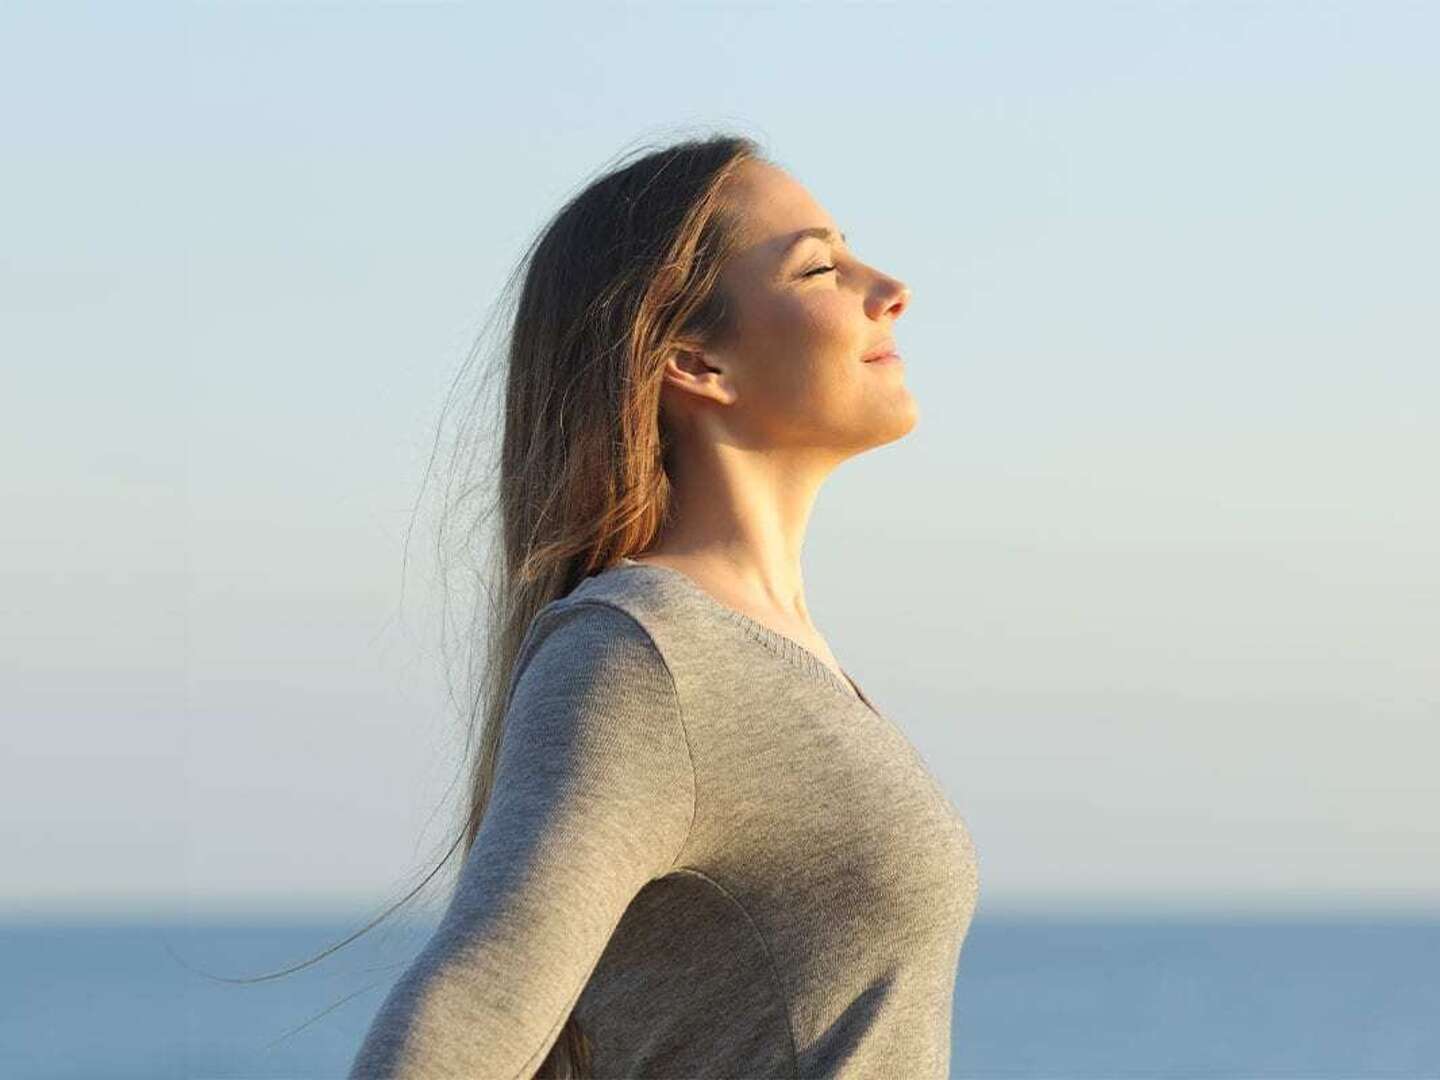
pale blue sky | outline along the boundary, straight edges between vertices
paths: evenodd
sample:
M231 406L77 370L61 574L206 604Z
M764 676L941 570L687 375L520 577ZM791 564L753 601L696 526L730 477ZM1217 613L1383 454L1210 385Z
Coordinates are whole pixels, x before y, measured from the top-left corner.
M1223 910L1434 907L1440 900L1440 521L1432 472L1440 457L1434 257L1440 242L1436 4L992 4L373 4L7 5L0 14L5 235L0 280L7 475L1 569L7 752L0 760L0 911L370 908L397 897L448 841L458 740L439 665L428 549L413 548L401 606L401 546L447 386L520 249L584 178L633 144L728 126L755 137L815 194L866 260L906 279L915 299L896 329L922 418L911 436L842 466L820 494L806 548L808 603L837 655L917 744L969 824L981 854L982 912L1027 907Z

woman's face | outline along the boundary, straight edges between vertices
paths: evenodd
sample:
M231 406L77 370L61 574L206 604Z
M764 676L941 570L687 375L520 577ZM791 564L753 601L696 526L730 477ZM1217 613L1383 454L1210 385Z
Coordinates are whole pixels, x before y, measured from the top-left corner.
M687 386L730 407L706 412L717 415L726 435L743 446L805 450L836 461L903 436L915 426L919 409L904 382L904 363L866 363L861 358L893 340L893 323L908 306L910 291L903 282L864 263L846 244L837 225L802 185L776 167L750 160L733 179L729 195L742 220L742 241L721 280L736 306L735 334L721 347L705 351L703 367L680 365L701 378ZM827 230L828 236L806 235L806 230Z

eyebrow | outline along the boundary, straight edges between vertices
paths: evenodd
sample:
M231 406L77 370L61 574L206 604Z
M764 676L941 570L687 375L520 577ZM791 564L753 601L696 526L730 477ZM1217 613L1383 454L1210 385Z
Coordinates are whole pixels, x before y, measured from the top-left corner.
M828 228L821 226L804 228L794 233L782 252L782 257L788 254L798 243L804 239L812 237L834 242L837 234ZM841 242L848 245L848 239L842 231L838 236Z

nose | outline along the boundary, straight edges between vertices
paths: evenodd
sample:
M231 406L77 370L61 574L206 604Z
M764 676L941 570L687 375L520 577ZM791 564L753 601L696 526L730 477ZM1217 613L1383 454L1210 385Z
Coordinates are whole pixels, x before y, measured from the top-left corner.
M898 297L893 305L893 314L897 316L909 306L912 292L909 286L901 283Z
M893 320L909 307L912 292L908 285L896 278L882 274L872 295L879 305L878 315L889 315Z

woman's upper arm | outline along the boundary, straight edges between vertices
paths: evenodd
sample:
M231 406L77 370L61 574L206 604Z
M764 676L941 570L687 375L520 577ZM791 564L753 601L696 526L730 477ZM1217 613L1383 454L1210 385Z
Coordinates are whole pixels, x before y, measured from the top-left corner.
M581 601L541 613L528 636L505 720L491 800L460 874L457 889L435 933L383 1002L351 1067L351 1080L367 1077L460 1077L507 1080L530 1076L551 1049L623 912L640 889L672 868L687 838L694 812L694 774L673 680L648 633L626 613L606 603Z

